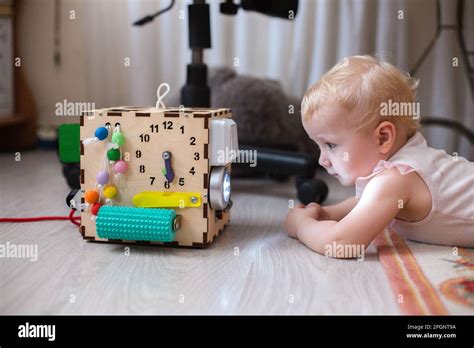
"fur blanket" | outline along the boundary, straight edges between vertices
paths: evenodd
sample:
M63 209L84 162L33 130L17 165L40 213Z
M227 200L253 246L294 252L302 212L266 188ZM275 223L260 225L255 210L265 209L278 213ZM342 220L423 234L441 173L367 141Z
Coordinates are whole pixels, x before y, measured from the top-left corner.
M224 67L211 69L209 73L209 83L211 90L211 107L220 107L231 108L234 119L238 126L239 143L243 144L304 152L317 155L317 149L309 139L302 126L300 110L301 99L290 97L285 94L279 82L275 80L266 79L243 75L239 75L232 69ZM175 95L174 105L179 105L178 97Z

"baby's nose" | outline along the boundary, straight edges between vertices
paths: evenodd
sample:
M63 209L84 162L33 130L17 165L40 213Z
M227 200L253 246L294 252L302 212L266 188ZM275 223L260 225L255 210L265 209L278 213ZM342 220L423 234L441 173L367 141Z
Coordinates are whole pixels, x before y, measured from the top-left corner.
M331 162L327 159L323 159L325 158L320 157L319 162L319 164L325 168L329 168L331 166Z

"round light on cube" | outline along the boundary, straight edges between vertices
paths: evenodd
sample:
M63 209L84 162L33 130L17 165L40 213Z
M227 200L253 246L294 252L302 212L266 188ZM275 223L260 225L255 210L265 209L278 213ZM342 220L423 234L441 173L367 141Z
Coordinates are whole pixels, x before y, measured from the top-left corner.
M210 204L212 209L217 210L223 210L229 205L231 196L231 177L229 172L225 166L219 166L217 167L213 167L211 171L209 187L209 198Z

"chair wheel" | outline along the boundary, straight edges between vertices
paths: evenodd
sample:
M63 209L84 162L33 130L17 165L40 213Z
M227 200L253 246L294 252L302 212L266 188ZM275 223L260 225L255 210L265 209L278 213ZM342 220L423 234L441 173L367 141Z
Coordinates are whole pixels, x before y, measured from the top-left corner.
M327 197L328 193L328 187L325 182L320 179L301 179L297 180L297 184L298 198L301 203L306 205L312 202L315 202L319 204L323 203Z

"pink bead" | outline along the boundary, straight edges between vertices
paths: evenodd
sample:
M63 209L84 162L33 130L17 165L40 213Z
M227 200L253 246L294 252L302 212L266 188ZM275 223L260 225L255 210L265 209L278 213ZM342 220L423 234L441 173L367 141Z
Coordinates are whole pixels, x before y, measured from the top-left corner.
M128 166L128 165L125 161L121 160L119 161L117 161L114 165L114 169L117 173L121 173L122 174L127 170Z
M97 175L96 176L97 183L103 185L107 184L109 180L109 175L107 171L99 171Z

